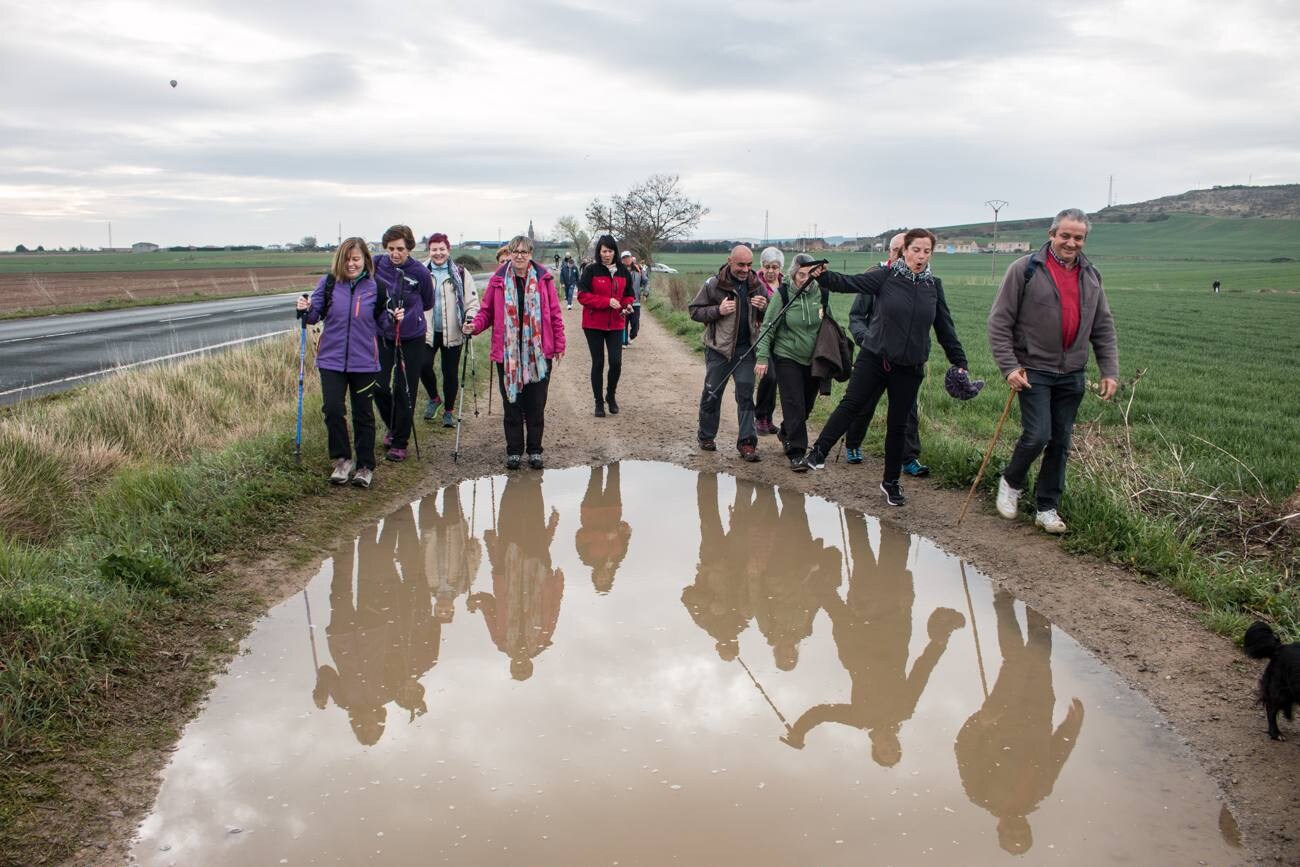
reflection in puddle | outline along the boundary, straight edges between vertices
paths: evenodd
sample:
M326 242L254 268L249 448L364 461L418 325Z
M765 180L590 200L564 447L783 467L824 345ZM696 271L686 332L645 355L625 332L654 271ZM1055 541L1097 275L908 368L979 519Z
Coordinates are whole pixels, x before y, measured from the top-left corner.
M661 464L629 463L466 481L402 508L334 552L305 591L264 617L181 741L133 853L142 864L794 864L910 863L936 857L947 863L1237 863L1235 825L1210 784L1149 706L1045 620L931 544L815 497Z

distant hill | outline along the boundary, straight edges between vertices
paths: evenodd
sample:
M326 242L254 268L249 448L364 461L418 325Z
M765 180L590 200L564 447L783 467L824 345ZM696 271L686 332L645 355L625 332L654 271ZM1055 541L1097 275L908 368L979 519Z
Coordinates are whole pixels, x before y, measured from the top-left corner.
M1096 222L1155 222L1172 214L1187 214L1216 217L1285 219L1300 219L1300 184L1266 186L1216 186L1210 189L1191 190L1177 195L1167 196L1142 202L1117 205L1105 208L1092 215Z

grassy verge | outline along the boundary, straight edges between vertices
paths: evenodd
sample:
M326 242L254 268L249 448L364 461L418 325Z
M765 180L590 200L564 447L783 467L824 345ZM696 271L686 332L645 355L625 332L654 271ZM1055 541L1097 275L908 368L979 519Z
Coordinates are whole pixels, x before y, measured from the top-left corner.
M124 309L258 296L282 294L295 291L307 291L313 287L306 280L303 286L293 289L278 289L260 292L237 292L229 294L187 293L153 297L123 298L113 298L92 302L59 305L46 307L31 307L0 312L0 321L20 319L51 315L102 312Z
M1264 617L1290 636L1300 636L1300 587L1297 583L1297 531L1276 520L1297 508L1285 498L1295 485L1294 466L1275 453L1284 441L1267 436L1252 455L1269 470L1258 469L1261 481L1235 457L1194 442L1219 420L1183 393L1186 377L1150 375L1107 405L1090 395L1081 408L1069 481L1061 506L1073 529L1061 542L1069 549L1118 563L1166 584L1203 606L1206 625L1228 636L1239 637L1250 620ZM964 297L950 289L949 296L974 374L990 381L986 394L968 404L950 400L942 388L943 357L937 348L919 398L925 460L939 484L967 488L973 480L1001 411L1005 394L983 338L982 297ZM648 304L653 314L695 349L702 329L679 306L706 275L686 273L671 278ZM1278 364L1271 380L1254 378L1247 385L1260 394L1247 410L1266 416L1251 423L1256 430L1273 430L1289 411L1266 395L1286 394L1286 365ZM1203 329L1191 350L1212 362L1238 350L1231 329ZM989 502L1019 427L1014 409L982 483L985 503ZM1254 323L1235 316L1233 328L1286 328L1296 312L1266 302ZM844 384L836 383L830 398L818 401L811 422L822 425L843 394ZM1157 342L1141 333L1146 322L1128 323L1117 310L1122 336L1137 344ZM1273 347L1266 338L1252 346L1256 364L1268 368L1267 352L1285 352L1285 339ZM864 448L883 456L882 425L871 426ZM837 320L847 325L848 297L833 300ZM1200 449L1197 461L1180 460L1182 441ZM1149 327L1168 331L1168 316ZM1177 305L1160 298L1153 302L1174 311ZM1177 358L1174 365L1192 365L1193 359ZM1133 368L1125 367L1125 379L1133 380ZM1231 485L1230 480L1245 476L1245 484ZM1195 380L1204 391L1208 378ZM1201 404L1214 406L1202 393ZM1194 308L1185 317L1201 316Z
M63 795L62 761L87 764L93 775L111 773L113 762L135 747L173 737L184 707L202 693L213 664L229 652L261 600L220 568L239 556L261 551L268 540L292 527L310 548L328 542L329 527L423 477L418 465L380 467L376 492L334 491L327 497L325 449L318 381L310 367L306 389L302 466L293 458L298 341L286 337L218 356L127 374L75 393L19 405L0 415L0 806L0 827L8 828L1 864L13 849L56 861L67 853L45 848L72 842L52 839L42 827Z

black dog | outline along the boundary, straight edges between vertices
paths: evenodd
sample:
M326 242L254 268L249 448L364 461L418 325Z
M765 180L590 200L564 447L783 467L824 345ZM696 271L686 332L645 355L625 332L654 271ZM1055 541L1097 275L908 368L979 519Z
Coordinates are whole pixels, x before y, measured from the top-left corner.
M1265 706L1269 736L1276 740L1285 740L1278 727L1277 715L1280 711L1288 721L1293 720L1293 705L1300 704L1300 643L1283 644L1268 624L1258 621L1249 627L1245 634L1243 645L1245 652L1253 658L1270 660L1259 681L1259 701Z

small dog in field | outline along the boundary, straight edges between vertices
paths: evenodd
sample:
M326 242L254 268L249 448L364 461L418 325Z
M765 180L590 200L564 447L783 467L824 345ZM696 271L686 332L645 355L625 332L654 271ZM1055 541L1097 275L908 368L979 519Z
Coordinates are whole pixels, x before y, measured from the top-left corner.
M1264 705L1268 724L1268 734L1273 740L1285 740L1278 727L1277 716L1280 711L1288 721L1293 720L1293 705L1300 704L1300 643L1283 644L1271 628L1265 623L1258 621L1251 625L1245 633L1243 645L1245 652L1253 658L1270 660L1259 681L1259 701Z

